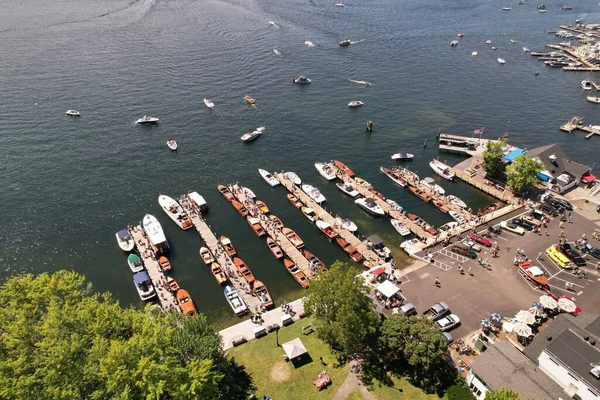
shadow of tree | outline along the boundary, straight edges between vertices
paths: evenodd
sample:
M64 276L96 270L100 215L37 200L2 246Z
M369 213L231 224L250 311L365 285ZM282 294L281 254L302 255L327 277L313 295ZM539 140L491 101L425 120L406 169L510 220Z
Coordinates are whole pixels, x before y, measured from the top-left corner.
M257 389L250 376L243 365L239 364L232 358L226 360L221 366L221 368L228 368L230 372L225 374L225 378L221 382L220 386L222 395L222 398L240 400L249 398L249 396L257 390Z

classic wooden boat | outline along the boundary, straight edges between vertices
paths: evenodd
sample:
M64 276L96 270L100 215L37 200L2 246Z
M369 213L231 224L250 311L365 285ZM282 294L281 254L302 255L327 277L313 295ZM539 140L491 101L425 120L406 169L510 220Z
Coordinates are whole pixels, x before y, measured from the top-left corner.
M449 209L448 207L442 200L438 199L433 199L432 201L436 208L438 208L441 212L446 213L448 213Z
M356 183L364 187L365 187L370 190L372 189L372 185L367 181L359 177L355 177L354 179Z
M545 275L543 270L538 267L533 265L527 262L519 264L519 271L526 279L543 288L548 287L548 277Z
M243 204L238 201L234 199L234 200L231 201L231 203L238 213L244 217L245 217L248 215L248 211L244 206Z
M340 237L339 236L336 240L337 244L356 262L360 262L363 258L361 254L350 244L347 241Z
M221 245L228 254L228 255L232 257L236 255L237 252L230 239L224 236L220 236L220 243Z
M256 104L256 100L249 95L246 95L244 98L245 102L250 105L254 105Z
M370 192L380 199L385 201L385 196L381 194L381 193L374 189L371 189Z
M466 204L458 197L454 195L447 195L446 198L449 202L455 205L464 209L466 209L468 208Z
M260 200L256 200L255 205L259 208L261 212L265 214L269 214L270 211L268 207L264 202Z
M300 209L303 205L303 203L294 195L290 193L288 193L287 196L288 199L295 208Z
M340 170L349 177L351 177L351 178L355 176L354 172L348 167L345 164L338 160L333 160L333 164Z
M418 187L410 186L409 187L410 192L425 202L429 202L431 200L431 196L417 188Z
M481 209L477 212L477 217L483 216L499 209L503 207L503 203L499 201L497 201Z
M253 291L255 295L261 302L266 309L272 308L274 304L271 296L265 285L260 280L254 280Z
M218 185L218 187L217 187L219 191L224 197L227 201L231 201L234 199L234 195L231 192L226 186L222 185Z
M225 273L218 262L214 262L210 264L210 266L211 272L219 285L223 285L227 283L228 279Z
M316 224L319 229L322 232L330 239L332 239L338 236L338 232L337 232L332 228L330 224L322 220L316 220Z
M280 259L284 256L283 252L276 242L271 238L269 236L266 241L269 248L272 253L276 258L276 259Z
M170 262L167 257L163 256L160 256L158 260L159 267L160 267L162 271L170 271L172 267Z
M415 214L409 213L405 215L412 221L426 231L432 235L437 235L437 230L434 228L424 220Z
M273 221L276 225L277 228L280 229L284 227L284 225L280 219L277 216L273 215L269 215L269 220Z
M300 237L291 229L286 227L284 227L283 229L282 227L282 232L290 241L295 247L299 249L303 247L304 247L304 243Z
M401 176L401 174L394 170L386 168L382 166L381 165L380 170L382 172L391 180L402 187L404 187L408 185L407 181Z
M196 308L188 292L182 288L177 291L176 297L180 308L183 314L189 316L197 314Z
M259 219L254 217L248 216L246 218L248 223L257 236L262 237L266 235L265 231L261 225Z
M167 277L167 283L171 292L177 292L180 288L177 282L171 277Z
M305 206L301 207L301 210L305 217L311 222L315 222L318 218L318 217L313 209L309 207L303 207Z
M215 262L215 259L210 250L206 247L200 247L199 252L200 256L206 265L210 265L211 263Z
M242 276L249 285L253 285L252 284L255 280L254 276L246 264L243 260L237 257L233 257L233 261L240 276Z
M323 272L326 272L327 270L325 263L324 263L312 253L305 249L303 249L302 254L303 252L303 256L307 259L311 266Z
M243 299L239 295L236 289L232 286L226 286L224 290L224 294L228 303L229 303L236 316L240 316L245 314L249 311Z
M288 271L298 283L301 287L306 288L309 286L309 282L305 274L298 268L294 262L286 258L284 260L284 264L286 268Z

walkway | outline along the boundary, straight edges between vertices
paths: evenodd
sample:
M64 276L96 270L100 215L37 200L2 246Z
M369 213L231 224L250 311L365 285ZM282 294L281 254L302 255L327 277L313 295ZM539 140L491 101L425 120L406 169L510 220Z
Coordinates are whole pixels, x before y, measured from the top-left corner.
M377 400L375 396L363 385L359 376L357 373L353 372L353 367L361 365L356 361L351 361L350 364L350 370L347 376L338 389L334 394L331 400L343 400L347 399L350 394L357 388L361 394L364 400Z
M504 187L500 188L492 182L477 174L473 175L465 171L455 168L449 168L456 177L490 195L506 203L513 204L519 204L520 199L517 197L509 190Z

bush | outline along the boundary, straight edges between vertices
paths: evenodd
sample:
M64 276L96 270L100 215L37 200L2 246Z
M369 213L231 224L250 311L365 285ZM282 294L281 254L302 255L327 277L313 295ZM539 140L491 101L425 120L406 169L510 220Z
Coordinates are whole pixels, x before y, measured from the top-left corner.
M474 400L476 399L471 390L467 387L465 383L456 384L452 386L448 389L447 394L448 400Z

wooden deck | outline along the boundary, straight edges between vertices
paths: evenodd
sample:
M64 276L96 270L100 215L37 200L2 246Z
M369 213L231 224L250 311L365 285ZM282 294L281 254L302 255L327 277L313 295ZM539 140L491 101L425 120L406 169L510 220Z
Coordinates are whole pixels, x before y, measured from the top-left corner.
M513 195L512 191L505 189L499 189L498 187L486 184L486 179L482 176L477 174L473 175L466 171L464 171L454 168L449 168L456 176L456 177L486 193L508 204L519 204L519 198Z
M154 251L148 239L144 236L142 224L135 226L129 230L134 240L140 256L156 290L158 300L163 310L175 310L180 311L177 301L172 292L168 288L165 274L161 270L157 261L154 255Z
M592 128L592 125L585 126L583 123L583 117L575 116L568 122L560 127L561 130L566 132L571 133L576 130L580 130L589 133L585 137L585 139L589 139L591 137L595 135L600 135L600 130Z

